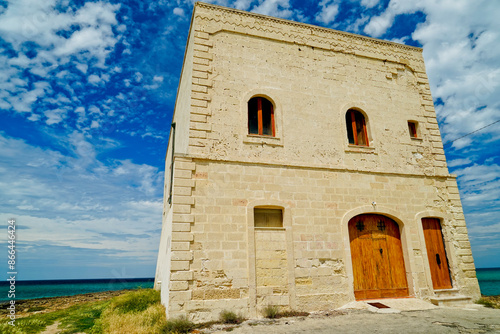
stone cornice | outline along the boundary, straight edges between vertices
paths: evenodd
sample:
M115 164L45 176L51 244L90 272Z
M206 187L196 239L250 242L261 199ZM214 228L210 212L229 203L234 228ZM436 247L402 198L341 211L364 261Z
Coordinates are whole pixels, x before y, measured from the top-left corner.
M415 173L384 171L379 171L349 168L344 166L337 166L339 167L316 164L311 164L291 163L289 162L285 165L278 162L261 162L219 158L214 158L196 154L184 154L176 153L174 155L174 159L181 158L192 159L193 162L198 161L202 161L216 163L222 163L255 166L263 166L279 168L294 168L301 169L320 170L332 172L370 174L384 176L407 177L448 180L456 180L456 174L435 174Z
M423 58L421 56L422 48L410 46L393 42L368 37L303 23L263 15L225 7L200 2L196 2L195 8L204 9L215 12L219 12L224 19L217 19L195 12L195 17L208 20L221 21L226 24L235 25L241 25L247 28L263 30L269 33L277 33L284 36L283 31L273 31L270 26L257 27L257 25L251 26L246 25L240 22L237 23L230 19L236 16L253 19L257 21L266 22L279 25L289 26L294 28L294 34L286 34L293 38L306 38L310 40L318 39L323 41L327 39L340 42L332 44L342 46L348 49L363 51L362 49L351 44L353 42L360 44L369 44L372 51L377 47L383 47L393 51L389 53L379 51L378 53L388 56L396 56L396 52L401 58L410 59L414 61L423 62ZM410 54L414 55L411 58Z

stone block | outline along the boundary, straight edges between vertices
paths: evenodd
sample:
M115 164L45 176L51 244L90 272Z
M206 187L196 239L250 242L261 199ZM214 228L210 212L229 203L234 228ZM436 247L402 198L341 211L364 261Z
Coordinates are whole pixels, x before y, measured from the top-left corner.
M211 131L211 125L206 123L192 122L190 122L190 129L192 130L196 130ZM203 101L201 102L205 102L207 101ZM199 101L198 99L197 101Z
M188 232L172 232L172 241L193 241L194 238L192 234Z
M195 38L194 42L195 44L204 45L210 47L214 46L213 45L213 42L209 40L200 38Z
M201 86L196 84L192 84L191 88L193 92L204 93L208 93L208 87L204 86ZM198 70L204 69L208 69L208 67L207 65L195 64L193 66L194 68L198 68Z
M189 270L189 261L171 261L171 271L184 271Z
M172 226L172 231L175 232L190 232L191 230L191 224L189 223L173 223Z
M206 139L207 137L207 132L202 130L190 130L189 135L190 138L195 138Z
M204 100L192 99L191 102L191 106L196 107L206 107L208 106L208 102Z
M175 163L174 165L174 184L175 184L177 179L191 179L192 175L192 171L190 170L175 169Z
M191 121L194 122L206 123L207 121L207 116L205 115L192 114L191 117ZM193 131L192 129L191 131Z
M197 38L204 39L204 40L208 40L210 35L206 32L199 31L195 31L195 35L193 35Z
M174 251L180 251L184 250L185 251L190 249L190 243L189 241L185 242L177 242L173 241L171 244L171 250Z
M185 222L184 223L188 222L189 223L193 223L194 221L194 215L190 214L174 214L172 218L172 220L175 224L175 222L181 223Z
M191 291L173 291L169 293L169 297L170 303L181 302L185 302L189 300L191 300Z
M174 214L176 213L179 214L187 214L191 213L191 205L186 205L176 204L178 205L173 205L172 209Z
M207 52L199 51L194 51L193 54L194 57L199 58L211 60L213 59L213 55Z
M175 195L173 197L173 204L185 204L194 205L194 197L189 196Z
M178 291L187 290L188 288L188 282L184 281L170 281L170 291Z
M188 251L172 251L171 255L171 259L174 261L178 261L191 260L193 259L193 255L192 252Z
M174 196L180 195L183 196L191 196L192 192L192 188L190 187L186 187L174 186L173 188L173 192Z

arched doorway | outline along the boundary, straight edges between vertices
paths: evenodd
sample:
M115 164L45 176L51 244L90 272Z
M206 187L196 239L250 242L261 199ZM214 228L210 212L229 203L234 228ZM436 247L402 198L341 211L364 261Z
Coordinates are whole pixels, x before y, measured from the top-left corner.
M381 215L373 214L363 214L352 218L348 224L354 281L354 292L356 299L369 299L399 297L403 297L408 296L408 288L399 228L398 224L390 218Z

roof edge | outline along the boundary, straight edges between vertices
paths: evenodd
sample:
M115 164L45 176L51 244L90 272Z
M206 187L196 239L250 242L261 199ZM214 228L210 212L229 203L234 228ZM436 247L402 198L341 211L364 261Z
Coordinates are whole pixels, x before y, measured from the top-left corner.
M333 33L343 35L349 37L359 38L379 44L390 45L399 48L423 53L423 48L408 45L361 35L328 28L323 27L311 24L294 21L256 13L246 11L202 2L196 1L194 7L203 7L214 10L223 11L231 13L259 18L265 20L278 22L283 24L299 26L300 27L305 27L326 33Z

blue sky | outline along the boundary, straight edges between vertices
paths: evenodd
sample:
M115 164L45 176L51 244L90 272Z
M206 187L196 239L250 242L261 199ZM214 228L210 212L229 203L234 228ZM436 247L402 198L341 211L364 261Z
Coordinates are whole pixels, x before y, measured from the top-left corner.
M5 235L0 244L6 259L7 218L17 218L18 279L154 277L161 225L164 159L193 1L138 1L0 0L0 227ZM320 1L270 0L217 0L212 3L422 47L450 170L457 175L477 267L500 267L500 122L462 139L456 139L500 119L500 3L495 1L431 0L410 1L364 0L324 0Z

